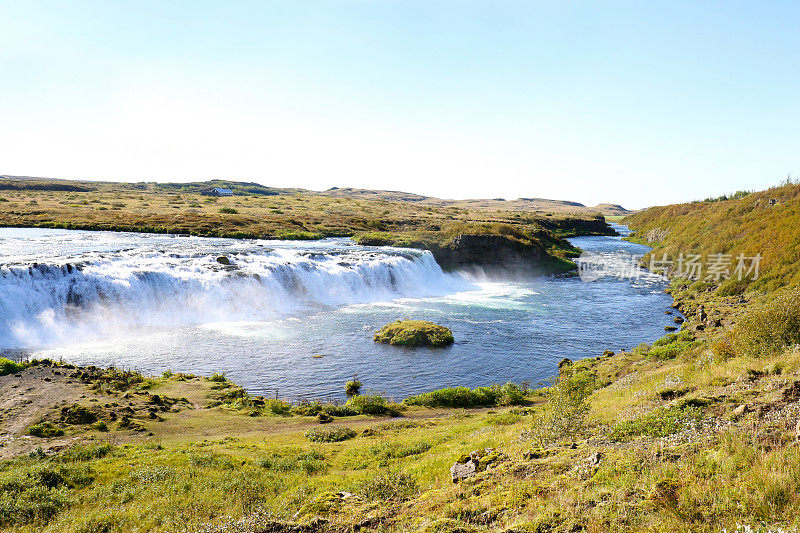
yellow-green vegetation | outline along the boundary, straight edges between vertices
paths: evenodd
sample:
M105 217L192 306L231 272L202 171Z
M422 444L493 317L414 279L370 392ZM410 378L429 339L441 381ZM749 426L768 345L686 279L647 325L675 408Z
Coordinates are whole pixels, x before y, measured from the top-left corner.
M759 279L752 283L752 290L771 291L784 287L800 285L800 270L796 266L800 260L800 191L799 184L786 184L781 186L745 195L734 195L734 199L690 203L650 208L626 217L623 222L635 231L634 240L653 246L657 258L666 253L675 257L679 254L743 254L748 257L762 255ZM732 280L720 290L742 293L748 284L736 286Z
M465 387L455 387L441 389L409 397L404 403L411 405L417 405L427 407L442 407L455 408L478 407L501 405L517 405L526 403L527 399L526 391L512 383L502 385L496 385L489 387L480 387L472 389Z
M652 357L645 345L633 352L574 362L548 388L520 393L522 406L496 404L492 409L428 408L407 400L401 419L349 414L322 426L298 405L279 415L264 409L255 416L247 408L230 403L213 406L216 399L239 388L227 380L169 376L151 379L141 398L186 396L196 408L159 412L163 422L136 415L147 430L134 432L110 423L110 433L67 426L68 434L82 443L64 451L34 451L0 463L0 524L9 531L286 531L290 530L443 531L620 531L735 530L737 524L789 528L799 526L800 462L794 428L798 415L800 351L789 345L768 356L714 355L711 340L700 339L674 358ZM449 466L469 460L470 454L484 456L489 466L456 484L451 481ZM117 402L126 393L105 387L97 393L101 404ZM59 437L37 438L41 446Z
M0 376L2 376L20 371L27 367L27 364L23 362L16 362L4 357L0 358Z
M250 183L214 181L182 184L84 182L19 178L0 178L0 185L5 201L0 212L0 226L32 227L165 233L234 238L317 239L325 237L352 237L365 244L390 244L446 252L453 239L460 235L498 235L523 248L544 252L537 258L545 267L542 272L561 272L575 267L568 259L580 253L563 238L576 235L609 234L610 230L601 214L586 210L535 212L514 203L491 202L472 207L470 203L409 199L402 195L378 194L365 196L341 194L341 190L318 192L296 189L273 188ZM212 187L231 188L233 196L205 196Z
M678 331L630 351L562 363L560 375L544 388L533 390L511 384L475 388L457 387L418 395L397 404L376 393L360 394L357 386L345 403L304 402L297 404L249 394L220 374L207 378L168 373L156 379L111 369L82 369L41 362L0 378L0 391L6 399L18 394L19 412L28 414L27 387L59 384L69 399L54 401L22 429L61 429L65 434L2 441L0 471L0 527L16 532L167 531L239 532L267 531L502 532L700 531L791 531L800 528L800 349L797 335L800 297L792 285L797 271L784 270L776 250L766 272L770 279L731 293L712 283L678 279L669 287L685 317ZM476 462L475 471L454 484L450 468ZM741 242L768 240L767 229L751 230ZM658 246L671 247L683 238L668 232ZM713 207L746 200L750 197L707 202ZM685 216L694 217L694 209L712 209L688 205ZM715 250L710 243L700 240L697 249ZM5 416L0 423L11 424L17 416ZM94 425L105 421L105 433Z
M419 346L442 347L453 344L454 338L451 330L446 327L429 321L415 320L398 320L384 326L374 334L374 342L402 346Z

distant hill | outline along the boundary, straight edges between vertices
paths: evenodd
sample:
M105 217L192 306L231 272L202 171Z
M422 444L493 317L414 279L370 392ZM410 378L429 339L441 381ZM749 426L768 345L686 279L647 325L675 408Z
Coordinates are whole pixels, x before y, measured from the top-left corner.
M577 202L539 198L521 198L510 200L500 198L456 200L439 198L400 191L378 190L334 187L324 191L316 191L298 188L271 187L252 182L242 182L227 180L212 180L180 183L176 182L112 182L72 180L2 175L0 179L0 189L68 191L83 191L117 189L122 190L143 190L182 193L202 193L216 187L230 189L235 196L317 195L338 198L360 199L372 201L405 202L417 205L441 208L459 208L477 211L490 212L504 211L538 213L587 213L598 212L606 216L623 216L633 213L616 204L600 204L594 207L589 207Z
M512 200L507 200L502 198L484 199L451 200L398 191L377 190L335 187L319 193L328 196L399 202L410 202L438 207L455 207L483 211L512 211L545 213L546 212L599 212L605 215L624 216L633 213L617 204L600 204L594 207L589 207L575 201L556 200L540 198L520 198Z

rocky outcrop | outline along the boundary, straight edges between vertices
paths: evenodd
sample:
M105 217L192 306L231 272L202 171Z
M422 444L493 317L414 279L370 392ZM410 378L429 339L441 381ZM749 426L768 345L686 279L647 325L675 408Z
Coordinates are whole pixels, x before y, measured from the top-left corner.
M526 277L563 272L574 268L574 264L549 255L542 245L524 243L502 235L487 234L489 235L458 235L446 245L431 250L438 264L445 270L464 270L496 276L515 277Z

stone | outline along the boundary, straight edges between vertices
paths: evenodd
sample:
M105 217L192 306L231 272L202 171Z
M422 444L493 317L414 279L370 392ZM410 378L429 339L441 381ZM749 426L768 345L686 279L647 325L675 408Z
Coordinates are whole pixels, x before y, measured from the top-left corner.
M601 452L596 452L589 456L588 461L591 466L596 466L600 465L604 458L604 454Z
M611 350L604 350L603 355L605 357L610 357L615 355L615 352Z
M677 330L678 328L676 327L667 325L667 326L664 327L665 331L667 331L672 332Z
M559 370L563 368L565 366L571 365L572 363L572 361L568 358L564 358L559 362L558 366Z
M685 321L684 318L680 317L681 316L677 316L672 320L677 324L681 324Z
M747 411L747 405L743 404L735 408L732 413L733 418L737 419L743 416Z
M472 459L463 464L457 462L452 465L450 470L452 481L456 483L461 480L474 476L477 471L477 465Z
M230 265L231 263L230 259L228 257L224 256L220 256L216 258L217 262L223 265Z

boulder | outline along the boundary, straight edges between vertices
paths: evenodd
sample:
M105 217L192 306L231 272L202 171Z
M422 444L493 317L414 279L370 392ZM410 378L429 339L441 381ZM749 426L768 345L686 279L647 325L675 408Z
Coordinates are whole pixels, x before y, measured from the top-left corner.
M748 409L747 405L743 404L735 408L732 413L732 417L735 419L741 418L746 413Z
M228 257L224 256L218 256L216 259L217 262L223 265L230 265L231 263L230 259Z
M471 460L470 460L463 464L458 462L457 462L452 465L450 469L451 477L454 483L472 476L476 474L477 470L477 463Z

